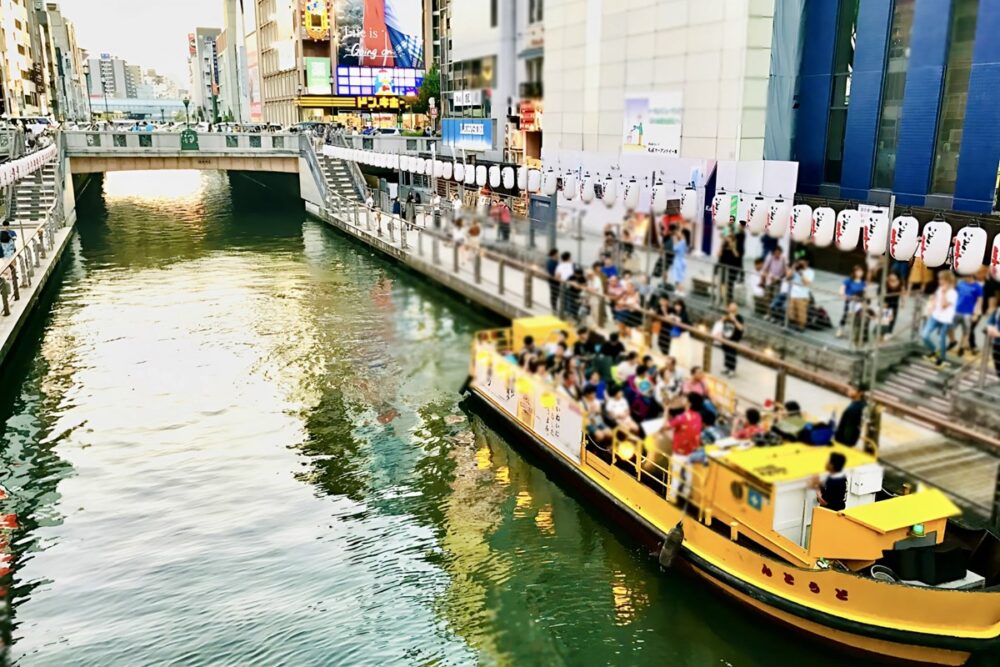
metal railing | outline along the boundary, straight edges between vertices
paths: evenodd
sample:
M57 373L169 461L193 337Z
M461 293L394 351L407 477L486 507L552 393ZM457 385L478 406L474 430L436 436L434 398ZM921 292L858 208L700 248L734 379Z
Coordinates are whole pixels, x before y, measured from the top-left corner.
M42 262L54 248L57 234L65 226L66 222L62 207L62 155L56 161L55 196L53 204L45 214L44 218L25 238L20 239L21 245L11 256L0 259L0 314L5 317L11 315L11 305L22 298L21 291L32 286L36 272L40 267Z

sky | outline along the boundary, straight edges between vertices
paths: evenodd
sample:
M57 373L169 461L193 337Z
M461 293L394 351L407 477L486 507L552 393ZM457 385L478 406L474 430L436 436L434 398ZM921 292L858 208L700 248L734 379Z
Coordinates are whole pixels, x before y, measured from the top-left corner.
M188 88L187 35L197 27L222 28L223 0L167 0L163 2L145 3L134 0L57 0L64 16L76 26L77 38L80 47L89 51L92 56L107 53L123 58L131 64L140 65L144 70L151 68L171 77L183 88Z

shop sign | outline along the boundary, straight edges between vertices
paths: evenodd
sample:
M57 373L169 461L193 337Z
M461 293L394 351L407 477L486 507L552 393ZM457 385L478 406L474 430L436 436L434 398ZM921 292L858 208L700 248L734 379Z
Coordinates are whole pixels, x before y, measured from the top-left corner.
M494 149L494 123L492 119L473 119L451 118L442 120L442 144L465 150L485 151Z
M522 101L520 105L520 115L522 128L534 126L536 122L536 116L534 104L529 101Z
M329 95L331 92L330 77L331 79L331 62L329 57L307 57L303 59L306 75L307 93L311 95Z
M398 110L403 107L402 100L398 97L387 95L378 95L376 96L360 96L356 98L356 105L358 109L381 110Z
M478 106L482 106L482 90L462 90L453 92L453 105L457 107Z

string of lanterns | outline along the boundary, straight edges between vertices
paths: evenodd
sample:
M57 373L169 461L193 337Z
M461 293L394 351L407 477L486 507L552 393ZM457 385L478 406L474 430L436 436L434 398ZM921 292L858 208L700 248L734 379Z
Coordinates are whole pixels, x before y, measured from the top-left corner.
M771 199L759 194L729 194L721 190L710 203L713 223L727 222L734 202L739 210L747 209L746 226L748 233L778 238L788 237L798 243L810 243L818 248L834 247L847 253L861 247L869 256L883 256L888 252L893 260L905 262L918 258L929 268L942 267L951 258L952 269L959 275L973 275L983 266L988 242L986 229L975 225L967 226L954 233L950 224L943 220L932 220L921 229L918 219L908 215L898 216L890 222L886 208L873 208L864 213L855 209L844 209L838 213L829 207L814 208L806 204L795 205L782 197ZM545 170L527 167L468 165L464 161L432 159L336 146L324 146L323 155L368 165L451 180L471 186L512 189L515 183L520 190L553 196L560 192L566 201L578 199L587 206L599 199L609 209L620 200L629 213L637 208L644 185L633 176L624 181L613 173L600 178L586 170L579 178L575 172L561 173L550 167ZM658 177L650 188L650 208L653 215L665 214L670 198L676 198L678 187L676 183L668 185ZM700 211L698 192L691 184L680 191L680 216L687 221L697 221ZM999 233L993 241L989 263L991 278L1000 282L1000 237Z
M46 147L23 157L0 164L0 187L6 187L38 170L58 155L58 149L54 143Z

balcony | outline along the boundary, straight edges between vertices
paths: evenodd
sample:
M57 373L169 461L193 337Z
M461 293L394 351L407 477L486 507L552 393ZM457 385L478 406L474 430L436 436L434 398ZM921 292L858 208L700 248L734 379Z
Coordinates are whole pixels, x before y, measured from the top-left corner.
M541 81L531 81L521 83L519 89L519 97L523 99L541 99L543 96L543 87Z

